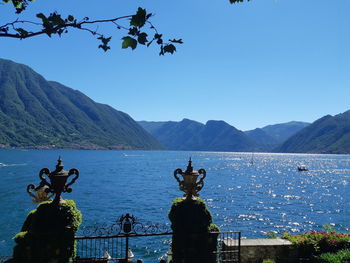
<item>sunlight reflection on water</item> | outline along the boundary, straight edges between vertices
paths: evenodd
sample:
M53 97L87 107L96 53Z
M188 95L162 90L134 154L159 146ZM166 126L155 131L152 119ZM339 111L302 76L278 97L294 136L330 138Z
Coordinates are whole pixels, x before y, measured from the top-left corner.
M13 151L0 150L0 175L3 181L0 187L0 202L3 215L0 219L0 255L10 255L13 245L11 239L20 229L26 214L35 207L25 192L26 186L30 183L38 183L38 173L42 167L54 168L58 156L61 154L66 170L76 166L80 171L80 177L73 187L73 192L63 197L75 199L79 208L83 213L84 225L92 225L96 223L114 222L122 213L131 213L143 220L159 223L168 222L167 215L173 199L182 195L172 174L174 169L179 168L185 169L189 157L192 157L194 169L204 168L208 171L204 187L200 194L205 200L213 215L214 222L224 230L238 230L246 237L263 237L271 230L281 233L286 230L295 233L321 229L323 224L331 224L338 230L343 232L349 230L350 214L349 182L350 174L350 156L342 155L271 154L259 153L234 153L146 151ZM168 238L148 244L138 243L134 250L148 257L159 256L166 251L169 242ZM306 172L298 172L296 167L302 163L310 169ZM162 246L162 251L159 251L159 241Z

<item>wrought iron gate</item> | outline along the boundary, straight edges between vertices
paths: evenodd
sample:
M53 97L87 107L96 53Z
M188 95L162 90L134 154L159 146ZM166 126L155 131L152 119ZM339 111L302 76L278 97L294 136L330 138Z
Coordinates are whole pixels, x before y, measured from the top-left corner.
M75 263L98 263L131 262L134 256L129 244L132 242L134 244L138 238L149 237L159 237L164 236L169 242L165 241L168 248L170 247L170 241L173 233L168 225L154 224L143 224L130 214L126 214L121 216L117 222L111 225L102 225L83 229L82 236L75 236L77 251L77 255L75 259ZM240 232L229 231L225 232L216 232L212 234L217 236L218 242L217 250L212 253L216 253L217 262L227 263L240 262ZM171 258L171 251L168 251L169 260ZM157 262L157 259L152 259L152 262Z

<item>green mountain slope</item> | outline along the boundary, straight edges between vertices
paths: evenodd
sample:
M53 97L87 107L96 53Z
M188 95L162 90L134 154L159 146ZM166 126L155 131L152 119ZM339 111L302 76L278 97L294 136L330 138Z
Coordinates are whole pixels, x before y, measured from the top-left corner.
M244 132L240 131L223 121L209 121L205 124L190 120L186 119L179 122L173 122L173 121L157 123L158 122L138 122L162 143L168 150L192 150L215 151L235 151L239 152L246 151L256 151L261 150Z
M279 147L274 150L277 152L310 153L337 153L350 154L350 111L348 111L334 116L328 115L317 120L313 123L300 131L289 139Z
M158 141L148 133L129 116L106 105L95 102L80 92L69 88L56 82L47 81L41 76L28 67L8 60L0 59L0 145L15 147L56 147L79 148L144 149L158 149L162 147Z

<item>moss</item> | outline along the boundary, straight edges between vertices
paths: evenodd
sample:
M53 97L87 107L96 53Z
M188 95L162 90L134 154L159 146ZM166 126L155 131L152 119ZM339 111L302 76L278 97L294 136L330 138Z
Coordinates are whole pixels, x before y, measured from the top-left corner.
M204 263L215 262L215 257L212 252L216 249L217 242L216 240L217 236L210 233L220 230L216 225L212 224L212 216L203 200L199 198L188 201L181 198L178 198L174 200L168 215L171 222L171 226L174 232L172 240L172 245L173 259L175 263L195 263L199 262Z
M17 233L14 238L13 238L16 243L19 243L23 241L23 239L24 241L28 232L27 231L23 231L18 233Z
M209 227L209 231L212 232L220 232L220 227L215 224L211 224Z
M195 233L208 232L209 227L212 222L212 216L203 200L199 198L195 200L187 201L181 198L178 198L174 200L171 208L168 215L170 220L172 224L172 228L174 232L184 232L188 233L191 232Z
M52 262L65 263L70 262L75 255L75 250L74 235L82 221L82 216L80 212L76 207L75 202L71 200L66 200L65 202L58 205L54 204L50 201L41 203L37 208L29 213L22 227L22 232L18 233L14 238L17 245L15 246L13 256L16 263L43 263Z

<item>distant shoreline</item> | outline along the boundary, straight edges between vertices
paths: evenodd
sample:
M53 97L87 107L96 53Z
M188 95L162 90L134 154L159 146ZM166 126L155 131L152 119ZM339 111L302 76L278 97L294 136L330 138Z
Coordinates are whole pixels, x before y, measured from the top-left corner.
M106 147L95 145L77 145L73 144L75 145L60 146L52 145L47 145L27 146L16 146L0 145L0 149L12 149L17 150L15 149L32 150L154 150L156 149L147 149L135 148L128 146L121 146L123 145ZM158 149L156 150L161 150L162 149Z
M176 151L181 152L185 151L192 152L221 152L223 153L228 151L202 150L182 150L160 149L156 149L134 148L129 146L121 145L106 147L95 145L79 145L77 144L64 146L48 145L26 146L12 146L0 144L0 149L11 150L92 150L90 151L97 150L104 150L137 151ZM304 153L302 152L298 153L288 152L257 152L250 151L246 152L229 152L232 153L246 153L253 154L251 153L258 154L313 154L328 155L326 154L335 155L349 155L349 153L333 152L308 152Z

